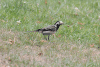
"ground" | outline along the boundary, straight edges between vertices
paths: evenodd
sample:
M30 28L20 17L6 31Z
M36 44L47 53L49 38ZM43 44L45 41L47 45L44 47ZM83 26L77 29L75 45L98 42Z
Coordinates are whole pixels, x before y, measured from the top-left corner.
M55 0L32 0L34 1L28 0L4 0L6 1L1 0L0 3L0 66L3 67L100 67L100 20L100 1L98 0L74 0L63 0L59 1ZM53 25L57 20L60 20L64 22L64 25L60 26L59 30L53 35L50 36L50 40L48 41L45 40L43 35L39 33L26 33L26 31L30 31L45 27L49 25Z

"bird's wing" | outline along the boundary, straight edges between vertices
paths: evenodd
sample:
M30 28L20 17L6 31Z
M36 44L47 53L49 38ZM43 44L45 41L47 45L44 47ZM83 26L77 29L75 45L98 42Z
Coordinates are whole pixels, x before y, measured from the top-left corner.
M52 25L48 26L44 28L35 30L36 31L27 31L30 32L40 32L41 33L49 31L53 32L56 31L56 26L55 25Z
M43 28L41 28L47 31L56 31L56 26L54 25L50 25L50 26Z

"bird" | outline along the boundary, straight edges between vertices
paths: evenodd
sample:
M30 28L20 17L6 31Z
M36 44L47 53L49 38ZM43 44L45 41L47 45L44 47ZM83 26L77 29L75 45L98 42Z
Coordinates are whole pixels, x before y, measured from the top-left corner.
M44 28L39 29L32 31L26 31L29 32L37 32L41 33L45 36L46 35L48 35L48 38L45 37L46 40L49 40L49 36L56 33L60 26L60 25L65 24L61 21L57 21L54 25L50 25Z

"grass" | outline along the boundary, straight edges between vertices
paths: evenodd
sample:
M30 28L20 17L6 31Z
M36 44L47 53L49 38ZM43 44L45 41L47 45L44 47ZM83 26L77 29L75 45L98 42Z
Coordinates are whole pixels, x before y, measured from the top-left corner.
M59 1L55 0L43 0L45 1L39 0L32 0L34 1L28 0L24 0L26 1L20 0L4 0L6 1L1 0L0 3L0 50L0 66L4 67L8 66L13 67L28 67L26 66L33 67L100 67L100 48L99 50L100 44L100 18L100 1L98 0L72 0L63 0ZM56 36L50 36L50 41L45 41L43 35L38 33L23 33L27 31L37 30L35 29L46 27L46 26L54 24L54 23L59 20L60 20L64 22L64 25L61 26L55 35Z

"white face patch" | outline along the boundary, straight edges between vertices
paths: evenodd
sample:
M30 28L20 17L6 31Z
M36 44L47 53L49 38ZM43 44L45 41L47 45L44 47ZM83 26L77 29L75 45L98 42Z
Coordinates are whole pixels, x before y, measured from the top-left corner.
M62 23L64 22L60 21L59 20L60 24L64 24Z

